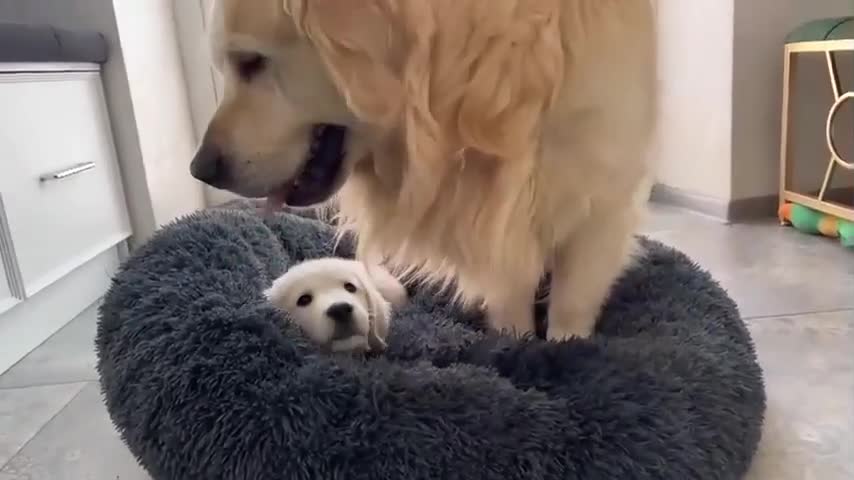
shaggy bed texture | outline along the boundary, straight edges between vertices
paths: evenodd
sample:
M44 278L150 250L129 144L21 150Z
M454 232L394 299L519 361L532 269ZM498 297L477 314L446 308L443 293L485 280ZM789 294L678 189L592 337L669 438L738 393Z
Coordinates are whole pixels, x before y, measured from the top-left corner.
M644 254L616 285L592 339L553 343L537 339L517 340L485 332L480 313L461 311L428 287L414 289L410 305L398 312L392 325L388 351L375 358L323 354L261 296L271 280L302 259L350 254L352 245L346 240L335 249L330 226L286 213L266 221L249 213L225 210L197 213L163 229L124 264L103 303L97 335L98 369L107 407L126 444L155 480L267 479L637 479L737 479L745 473L757 446L765 405L763 383L750 338L734 304L712 278L682 254L652 241L641 240Z

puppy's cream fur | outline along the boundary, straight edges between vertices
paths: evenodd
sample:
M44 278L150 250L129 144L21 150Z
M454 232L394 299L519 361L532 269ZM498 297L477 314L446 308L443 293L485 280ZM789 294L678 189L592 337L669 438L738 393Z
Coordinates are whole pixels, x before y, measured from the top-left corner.
M270 288L264 294L272 304L288 313L308 337L320 345L329 346L335 351L353 350L383 351L391 317L392 307L398 307L406 303L406 293L402 285L389 273L381 267L367 267L362 262L336 258L327 258L307 261L296 265L274 281ZM329 307L336 304L347 304L353 307L352 322L356 335L350 338L334 340L335 321L326 314ZM299 304L300 297L311 299L307 304ZM347 290L348 285L353 287L352 291Z
M549 269L552 273L548 336L553 339L590 335L602 303L629 258L634 231L645 204L651 180L646 148L655 120L655 39L653 11L649 0L217 0L212 41L214 58L225 79L225 95L204 139L228 151L237 194L261 196L294 177L301 168L313 123L333 123L347 126L351 132L338 201L343 226L358 233L361 258L384 258L438 282L457 280L462 301L485 302L493 327L523 333L533 330L531 306L539 279ZM244 53L260 53L270 60L265 72L248 82L237 77L231 58Z

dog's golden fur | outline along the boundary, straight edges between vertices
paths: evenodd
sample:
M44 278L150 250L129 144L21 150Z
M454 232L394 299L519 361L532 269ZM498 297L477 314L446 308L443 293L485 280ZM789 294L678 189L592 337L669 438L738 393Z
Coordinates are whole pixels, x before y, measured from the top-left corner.
M650 177L646 148L655 120L655 38L653 12L648 0L220 0L213 50L226 79L226 96L209 129L206 140L219 143L238 159L236 192L255 195L296 175L305 147L305 132L313 122L341 123L353 131L337 204L345 227L357 231L361 256L382 257L439 281L457 280L463 301L485 301L494 327L524 333L533 330L531 307L539 280L546 269L552 272L549 338L590 334L608 289L628 262L634 232L648 193ZM229 54L248 51L269 56L275 73L252 83L242 82L229 73Z

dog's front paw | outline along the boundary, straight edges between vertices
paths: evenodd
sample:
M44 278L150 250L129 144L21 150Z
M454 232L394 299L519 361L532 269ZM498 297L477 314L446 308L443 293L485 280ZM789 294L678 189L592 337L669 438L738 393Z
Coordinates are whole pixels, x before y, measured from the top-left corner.
M596 321L562 322L553 323L550 319L546 335L548 340L557 341L564 341L575 337L580 338L587 338L592 335Z
M532 313L522 310L514 312L505 311L499 312L488 312L487 316L490 327L495 330L503 334L519 337L525 336L534 332L535 325Z

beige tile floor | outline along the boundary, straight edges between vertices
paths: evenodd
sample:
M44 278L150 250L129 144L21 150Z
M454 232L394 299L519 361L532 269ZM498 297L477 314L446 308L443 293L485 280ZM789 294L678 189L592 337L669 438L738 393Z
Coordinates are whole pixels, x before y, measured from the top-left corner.
M845 250L830 240L806 236L769 222L731 226L671 209L656 207L644 231L654 237L681 249L711 271L738 302L754 336L767 380L769 407L765 436L749 479L753 480L831 480L854 479L854 252ZM95 310L90 308L0 378L0 480L144 480L148 478L118 438L103 407L93 368L95 360L92 344L95 328Z

